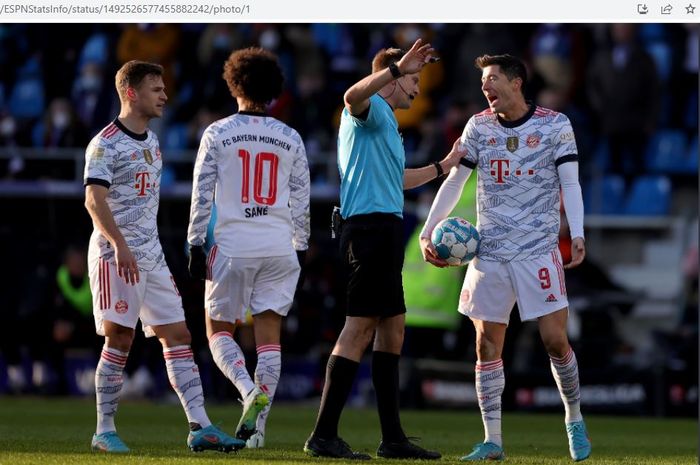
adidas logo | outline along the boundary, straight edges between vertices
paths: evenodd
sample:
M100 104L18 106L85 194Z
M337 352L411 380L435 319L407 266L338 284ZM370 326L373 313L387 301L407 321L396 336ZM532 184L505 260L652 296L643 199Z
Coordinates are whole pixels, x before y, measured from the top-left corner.
M546 299L545 302L549 303L553 302L557 302L558 301L554 295L550 293Z

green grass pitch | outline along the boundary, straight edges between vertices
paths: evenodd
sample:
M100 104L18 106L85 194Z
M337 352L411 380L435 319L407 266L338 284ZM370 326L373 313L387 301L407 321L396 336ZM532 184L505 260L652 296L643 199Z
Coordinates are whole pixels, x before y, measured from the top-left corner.
M344 462L309 458L301 450L314 422L317 405L275 405L270 416L265 449L226 454L214 452L192 453L186 448L187 424L179 405L164 405L145 402L123 401L116 419L120 434L133 453L118 456L90 453L89 446L95 423L94 403L89 400L0 397L0 465L47 464L208 464L213 463L286 465L340 463ZM593 443L593 453L587 464L683 465L697 463L698 426L696 420L589 416L587 422ZM570 464L561 415L505 413L503 421L506 463L535 465ZM474 411L404 411L402 417L406 433L421 437L423 446L441 451L444 458L438 463L458 463L458 459L483 437L480 416ZM340 433L354 448L374 455L379 439L378 419L374 410L346 409L341 420ZM210 418L230 434L235 427L241 409L238 404L215 405L210 403L208 410ZM377 463L410 465L424 462L375 459Z

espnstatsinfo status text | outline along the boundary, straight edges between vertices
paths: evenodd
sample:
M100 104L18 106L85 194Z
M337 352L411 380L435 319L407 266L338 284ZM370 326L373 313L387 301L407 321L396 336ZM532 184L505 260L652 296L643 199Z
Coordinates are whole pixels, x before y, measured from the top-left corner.
M56 15L62 16L73 19L80 19L80 15L131 15L135 14L180 15L184 14L217 16L222 15L239 15L244 16L249 15L251 11L250 4L183 3L179 4L135 4L96 3L92 2L81 4L70 3L35 4L0 4L0 17L8 15L50 15L52 20L57 20Z

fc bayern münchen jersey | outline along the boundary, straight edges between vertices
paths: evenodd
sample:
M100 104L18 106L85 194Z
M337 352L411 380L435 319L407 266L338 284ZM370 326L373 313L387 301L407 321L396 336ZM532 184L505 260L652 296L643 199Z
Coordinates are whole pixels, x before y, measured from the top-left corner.
M93 138L86 150L86 163L84 173L84 182L86 186L92 184L100 185L109 188L106 200L118 228L136 259L140 270L149 271L166 266L157 228L157 218L162 160L157 136L149 129L143 134L136 134L130 131L116 119ZM114 248L96 227L91 236L88 253L90 258L100 257L110 260L114 258Z
M224 256L245 258L283 256L298 250L307 250L310 231L309 216L310 181L307 157L302 139L296 131L273 117L251 112L240 112L211 124L203 134L195 164L188 241L192 245L200 245L204 243L213 203L216 204L217 216L213 238Z
M576 143L570 121L564 114L533 105L524 117L516 121L503 121L489 109L473 116L468 122L462 136L462 142L467 146L466 165L477 169L477 226L482 238L479 256L483 260L504 261L520 260L549 253L557 247L560 224L560 183L557 168L560 164L578 160Z

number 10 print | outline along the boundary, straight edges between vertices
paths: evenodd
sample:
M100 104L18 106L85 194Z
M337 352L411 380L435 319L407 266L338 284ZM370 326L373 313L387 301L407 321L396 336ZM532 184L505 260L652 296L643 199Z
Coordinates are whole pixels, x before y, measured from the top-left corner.
M276 200L277 190L277 178L279 158L276 154L267 152L260 152L255 155L255 164L253 184L253 196L256 203L263 205L274 205ZM250 163L251 155L247 150L240 149L238 154L242 161L242 178L241 201L245 204L250 203ZM263 170L267 169L268 178L267 195L263 195Z

